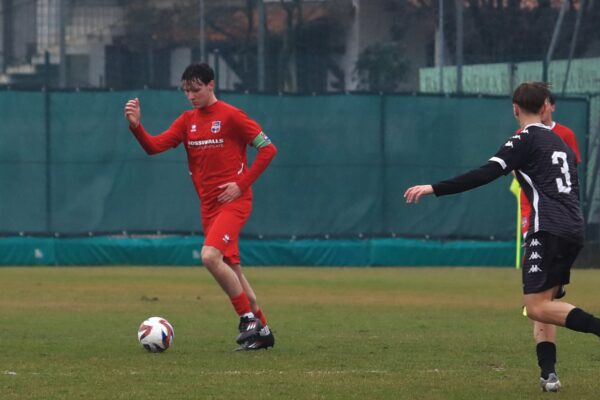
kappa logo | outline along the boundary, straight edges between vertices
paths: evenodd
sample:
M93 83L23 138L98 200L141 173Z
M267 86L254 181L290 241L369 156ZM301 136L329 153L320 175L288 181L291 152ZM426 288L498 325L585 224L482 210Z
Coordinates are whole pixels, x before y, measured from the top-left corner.
M227 234L226 233L223 237L223 241L226 243L229 243L231 239L230 240L230 236Z
M530 244L530 248L531 247L541 246L541 243L535 238L533 239L532 240Z
M213 121L211 127L211 133L215 134L219 132L221 128L221 121Z
M542 259L542 257L538 252L534 251L530 256L528 260L531 260Z
M197 126L195 124L191 125L191 127L190 132L193 133L197 132Z
M506 147L510 147L513 148L513 144L512 141L507 141L509 142L506 142L504 146Z
M538 273L543 271L542 270L538 265L532 265L528 271L528 274L534 273Z

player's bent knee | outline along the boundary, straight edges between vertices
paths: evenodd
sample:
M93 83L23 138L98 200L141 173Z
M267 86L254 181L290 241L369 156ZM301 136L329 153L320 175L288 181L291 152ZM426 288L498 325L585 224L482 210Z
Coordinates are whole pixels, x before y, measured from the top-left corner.
M203 247L201 252L201 256L202 262L205 267L210 268L218 266L218 265L222 259L222 255L218 249L211 247Z
M539 307L538 302L525 299L524 305L525 305L527 317L534 321L537 321L537 316L539 312Z
M539 314L535 308L533 309L529 309L531 308L527 307L527 315L529 319L535 322L539 322Z
M545 312L543 304L535 303L531 304L526 305L527 313L528 316L531 320L546 323Z

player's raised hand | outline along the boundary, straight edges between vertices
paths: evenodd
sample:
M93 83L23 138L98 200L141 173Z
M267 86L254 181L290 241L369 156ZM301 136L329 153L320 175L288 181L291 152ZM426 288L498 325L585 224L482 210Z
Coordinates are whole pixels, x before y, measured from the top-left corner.
M433 194L433 189L431 185L419 185L408 188L405 192L404 197L407 203L418 203L421 197L426 195Z
M135 128L139 125L141 117L141 111L139 99L135 98L128 101L125 106L124 110L125 114L125 118L127 119L131 126Z

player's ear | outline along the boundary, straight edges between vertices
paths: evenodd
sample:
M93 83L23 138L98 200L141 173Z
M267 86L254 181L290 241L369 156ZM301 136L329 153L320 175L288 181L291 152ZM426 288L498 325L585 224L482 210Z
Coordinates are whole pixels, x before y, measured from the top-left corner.
M518 118L520 114L520 110L518 105L513 103L513 116L514 114L515 118Z
M550 109L551 105L549 101L550 100L546 100L543 104L541 109L540 110L540 115L544 116L549 109Z
M546 99L544 102L544 107L549 108L551 107L551 104L549 99Z

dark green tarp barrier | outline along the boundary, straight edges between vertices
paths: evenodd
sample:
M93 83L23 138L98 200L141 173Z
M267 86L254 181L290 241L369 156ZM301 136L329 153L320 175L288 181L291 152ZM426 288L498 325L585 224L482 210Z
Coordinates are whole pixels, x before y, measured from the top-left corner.
M254 212L243 232L248 237L285 238L414 237L512 240L515 233L515 200L509 190L510 177L502 178L487 186L465 194L438 199L426 199L418 206L406 205L402 196L409 185L436 181L484 164L516 129L509 98L449 97L401 95L358 95L280 96L224 93L220 98L243 109L260 123L280 150L272 165L255 185ZM134 232L156 232L201 233L199 206L189 175L183 146L151 158L145 154L128 130L123 115L123 106L127 99L137 97L141 100L143 123L150 132L157 133L165 129L189 105L180 91L148 91L135 92L0 92L0 234L15 235L20 233L40 235ZM588 113L588 101L577 99L562 99L556 118L575 130L584 155Z
M388 239L324 240L241 240L240 248L244 265L309 266L510 266L514 260L514 244L510 242L488 241L440 241L392 238ZM83 238L23 237L0 238L0 265L190 265L201 265L200 249L203 238L198 236L141 237L104 236Z

